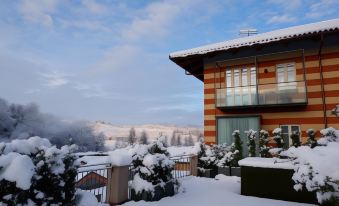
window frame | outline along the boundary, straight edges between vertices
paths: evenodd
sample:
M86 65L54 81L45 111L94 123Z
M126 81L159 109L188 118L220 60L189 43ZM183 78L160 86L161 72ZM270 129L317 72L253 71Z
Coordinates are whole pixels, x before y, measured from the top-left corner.
M296 63L294 62L288 62L284 63L276 64L275 68L276 72L276 82L277 84L282 83L296 82L297 80L296 67ZM294 69L294 80L292 81L289 80L288 75L288 71L289 65L293 65ZM278 70L279 68L283 68L284 70L284 81L280 82L279 83L279 79Z
M292 140L291 142L290 137L292 133L292 127L294 126L298 127L299 132L300 136L299 134L299 139L301 142L301 126L298 124L282 124L278 126L280 127L278 128L280 128L282 132L282 128L283 126L287 126L288 128L288 146L289 148L292 144ZM280 133L282 134L284 133Z

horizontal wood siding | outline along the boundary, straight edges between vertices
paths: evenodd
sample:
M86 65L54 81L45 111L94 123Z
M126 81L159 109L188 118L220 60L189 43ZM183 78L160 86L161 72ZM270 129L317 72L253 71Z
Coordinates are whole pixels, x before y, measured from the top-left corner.
M312 128L319 131L324 128L322 96L321 88L320 71L318 57L314 52L308 54L305 52L305 63L308 101L308 105L303 107L291 107L243 109L223 110L215 108L215 94L216 88L225 88L225 67L221 68L212 67L210 66L204 70L204 109L205 141L211 143L216 143L216 117L253 114L260 115L262 128L271 131L280 125L287 124L297 124L301 126L302 133L302 140L306 142L306 130ZM322 56L323 73L327 116L328 126L339 128L339 119L334 116L331 111L334 107L339 104L339 48L332 48L327 50ZM285 62L295 62L297 76L297 80L303 80L302 58L282 59L276 61L258 62L258 78L259 84L276 83L276 76L275 65ZM267 73L264 72L266 68Z

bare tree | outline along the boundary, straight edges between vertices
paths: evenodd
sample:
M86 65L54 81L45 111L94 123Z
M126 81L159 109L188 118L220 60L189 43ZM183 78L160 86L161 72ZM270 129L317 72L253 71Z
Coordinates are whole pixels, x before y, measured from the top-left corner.
M194 141L192 136L191 133L188 137L187 142L187 146L193 146L194 145Z
M132 144L136 143L136 132L134 128L135 127L132 127L129 132L128 141L128 143L132 145Z
M179 134L176 140L176 146L182 146L182 136Z
M139 139L139 143L142 144L148 144L148 136L145 130L143 130Z
M170 141L170 145L172 146L176 146L177 141L176 140L176 135L175 131L173 131L172 136Z

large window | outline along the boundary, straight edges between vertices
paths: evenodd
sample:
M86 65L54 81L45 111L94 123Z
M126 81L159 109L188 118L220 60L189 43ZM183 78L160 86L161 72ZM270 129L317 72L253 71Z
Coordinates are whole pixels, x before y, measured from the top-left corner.
M256 86L257 82L256 77L256 71L255 67L243 67L241 68L232 68L234 69L228 68L226 71L225 77L226 87L226 105L230 106L245 105L251 105L256 104Z
M243 147L243 156L247 156L248 152L248 148L246 144L247 140L245 131L252 129L256 131L259 131L260 125L260 118L256 116L251 116L253 117L226 117L218 118L217 121L217 143L220 144L226 143L227 145L231 145L234 141L232 134L235 130L239 130L242 141L244 142Z
M290 137L293 132L297 132L296 133L300 134L300 126L298 125L281 125L280 128L281 128L281 132L283 139L285 143L285 147L288 147L292 145L292 141L291 141Z

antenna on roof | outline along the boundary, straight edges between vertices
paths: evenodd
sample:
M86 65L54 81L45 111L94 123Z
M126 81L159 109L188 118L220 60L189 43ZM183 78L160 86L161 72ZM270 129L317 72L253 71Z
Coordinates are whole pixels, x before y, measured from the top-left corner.
M248 35L246 36L254 35L258 33L257 29L242 29L239 31L239 35Z

